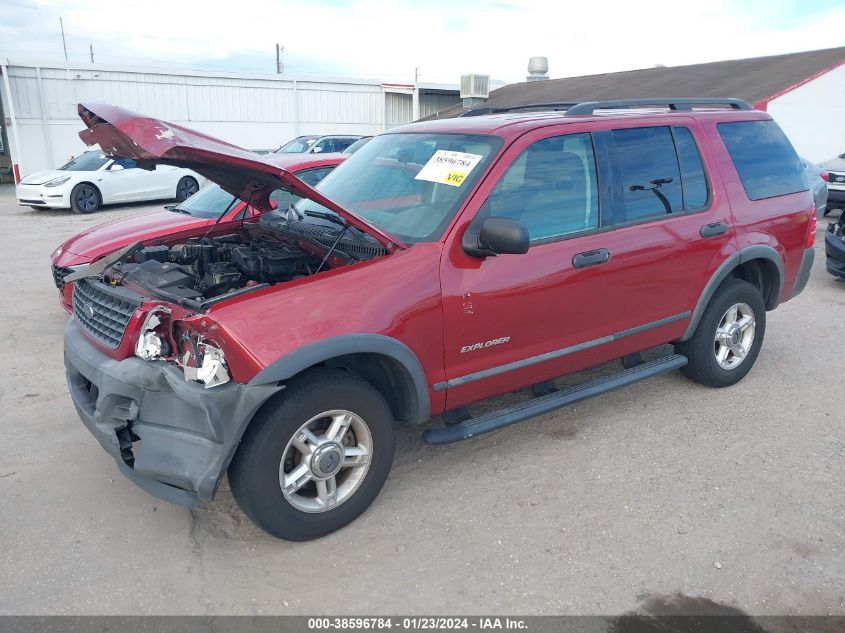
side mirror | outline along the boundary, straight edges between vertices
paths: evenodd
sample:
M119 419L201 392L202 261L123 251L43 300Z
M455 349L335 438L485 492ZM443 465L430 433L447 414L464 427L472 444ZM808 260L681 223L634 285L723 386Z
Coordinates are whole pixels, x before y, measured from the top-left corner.
M313 148L312 148L311 152L317 154L315 153L319 153L323 152L323 147L321 146L317 146Z
M271 210L276 210L279 208L279 204L277 200L271 198L269 201L269 205Z
M117 163L113 163L109 168L109 171L119 171L124 170L124 168L121 164Z
M529 237L527 227L519 221L502 217L487 217L477 226L471 225L464 234L462 244L464 251L471 256L478 257L496 256L502 254L525 254L529 248Z

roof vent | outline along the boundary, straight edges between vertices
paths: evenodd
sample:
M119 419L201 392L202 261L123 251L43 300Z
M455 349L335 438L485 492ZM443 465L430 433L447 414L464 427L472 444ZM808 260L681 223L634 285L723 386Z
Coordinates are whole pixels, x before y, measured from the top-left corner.
M530 57L527 70L530 74L526 77L527 81L539 81L548 80L548 57Z
M489 94L489 75L469 74L461 75L461 83L460 96L463 101L463 107L471 107L488 98Z

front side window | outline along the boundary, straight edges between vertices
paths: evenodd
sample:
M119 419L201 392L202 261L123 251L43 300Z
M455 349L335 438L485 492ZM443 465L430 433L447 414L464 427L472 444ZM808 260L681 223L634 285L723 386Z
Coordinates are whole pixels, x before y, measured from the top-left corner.
M118 165L124 169L131 169L137 167L137 161L130 159L118 159L114 161L113 165Z
M319 183L317 189L325 196L374 225L409 243L433 241L438 239L503 143L499 137L485 135L396 133L376 136ZM296 206L302 213L311 210L328 211L315 202L305 199Z
M480 212L485 215L510 218L521 222L527 227L530 240L536 242L596 228L599 222L599 204L596 166L591 134L583 133L548 138L534 143L525 149L514 161L492 191Z
M656 216L662 216L683 210L683 201L680 170L670 127L645 127L611 130L612 159L616 184L614 195L614 223L632 222Z
M772 120L721 123L717 125L718 129L737 171L749 200L757 200L808 190L808 184L801 162L789 141L778 125Z

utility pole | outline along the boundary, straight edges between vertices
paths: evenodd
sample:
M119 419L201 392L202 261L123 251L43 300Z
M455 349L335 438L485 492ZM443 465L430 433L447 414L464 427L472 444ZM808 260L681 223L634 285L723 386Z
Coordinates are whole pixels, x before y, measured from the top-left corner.
M61 17L58 19L60 20L60 24L62 40L65 60L66 62L66 66L69 62L68 61L68 56L67 51L64 31L63 26L63 21Z
M284 66L282 62L282 54L284 50L284 46L280 46L277 42L276 47L276 70L277 74L284 74Z
M93 44L89 44L90 58L91 63L94 64L94 59Z

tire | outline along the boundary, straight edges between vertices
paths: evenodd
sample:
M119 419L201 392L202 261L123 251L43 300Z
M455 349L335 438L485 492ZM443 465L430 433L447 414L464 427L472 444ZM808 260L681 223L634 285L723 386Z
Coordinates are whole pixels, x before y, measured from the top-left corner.
M718 288L704 312L693 335L689 340L675 345L676 352L687 356L689 363L681 369L683 374L692 380L711 387L721 388L736 384L750 371L758 355L764 338L766 323L765 305L758 289L746 281L729 277ZM741 323L749 316L754 320L742 329ZM728 312L734 308L738 308L735 316ZM721 328L722 335L717 342L717 333ZM724 357L722 363L716 355L721 353ZM736 326L729 325L732 318ZM751 339L747 338L749 330Z
M74 212L84 214L95 212L102 205L102 199L99 190L93 185L86 183L80 183L73 188L70 199L71 204L71 208Z
M387 402L373 386L358 376L336 369L321 368L307 372L287 385L284 391L265 405L250 424L228 470L230 487L239 506L255 524L273 536L292 541L303 541L318 538L344 527L364 512L380 492L392 465L394 450L394 420ZM341 463L360 458L352 454L353 450L358 454L370 452L365 464L342 468L325 481L324 493L331 488L330 480L335 480L335 505L320 500L318 479ZM315 443L302 435L301 428L309 422L313 439L324 441L341 420L351 420L349 431L339 435L345 439L341 454L337 453L338 442ZM295 434L311 450L309 458L295 445ZM283 491L281 481L283 475L291 490Z
M198 191L199 188L198 183L194 178L187 176L180 179L177 184L175 200L178 202L182 202Z

